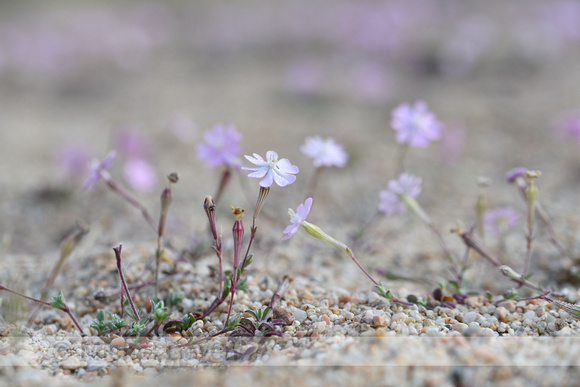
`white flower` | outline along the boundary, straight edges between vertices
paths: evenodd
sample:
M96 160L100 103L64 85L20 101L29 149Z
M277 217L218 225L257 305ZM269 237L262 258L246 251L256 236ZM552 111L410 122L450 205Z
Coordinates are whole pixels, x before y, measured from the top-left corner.
M322 139L319 135L314 137L308 137L300 149L305 155L314 159L313 164L315 168L324 167L329 167L333 166L340 167L344 167L348 159L348 155L343 149L342 145L336 143L333 138Z
M242 170L254 171L247 176L253 178L261 178L260 185L265 188L270 187L274 181L275 183L281 187L291 184L296 180L295 174L299 173L299 168L296 166L291 164L289 160L285 158L278 160L278 154L274 151L267 151L265 160L259 155L255 153L251 156L245 155L245 158L252 163L258 166L257 168L242 167Z

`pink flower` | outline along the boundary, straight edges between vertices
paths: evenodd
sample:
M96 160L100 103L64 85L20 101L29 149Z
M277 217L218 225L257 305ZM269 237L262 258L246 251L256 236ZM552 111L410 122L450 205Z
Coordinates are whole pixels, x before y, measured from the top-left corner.
M397 180L390 180L388 183L388 189L380 192L380 197L379 210L383 212L387 215L391 215L399 213L405 213L407 209L406 203L402 200L401 196L405 195L413 199L417 198L421 191L421 185L422 179L406 173L402 173Z
M342 145L337 144L331 137L324 140L319 136L308 137L300 149L305 155L314 159L313 164L315 168L336 166L337 167L344 167L348 159L348 155L344 150Z
M158 181L155 171L151 164L144 160L139 158L131 158L124 164L124 173L125 179L134 190L148 192L152 190Z
M298 206L295 213L292 209L288 209L288 215L290 219L290 225L285 228L284 232L284 236L281 241L284 241L288 239L297 232L299 227L306 219L310 211L313 199L310 197L305 200L306 201Z
M229 167L237 167L239 164L237 156L240 152L240 143L242 136L233 125L225 126L218 124L204 134L205 143L199 144L197 148L198 157L205 162L210 167L215 167L223 164Z
M515 227L519 223L520 217L517 211L508 205L504 207L500 207L486 211L484 221L485 227L490 230L493 234L497 235L501 235L507 232Z
M296 180L295 174L299 173L299 168L296 166L291 164L289 160L285 158L278 160L278 154L274 151L268 151L266 154L266 161L259 155L255 153L251 156L245 155L245 158L252 163L258 166L257 168L242 167L242 170L254 171L247 176L253 178L263 178L260 182L260 186L266 188L271 186L274 181L275 183L281 187L291 184Z
M427 147L431 141L437 140L440 138L443 125L439 122L434 114L428 110L427 105L422 101L417 101L414 105L402 104L392 111L391 127L397 132L396 139L400 144L407 144L413 147Z

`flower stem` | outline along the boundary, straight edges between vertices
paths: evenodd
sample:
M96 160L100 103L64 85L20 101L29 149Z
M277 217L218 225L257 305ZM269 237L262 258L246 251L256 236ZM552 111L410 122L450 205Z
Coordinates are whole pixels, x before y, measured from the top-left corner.
M134 314L138 321L139 319L139 315L133 301L128 288L122 271L121 264L121 253L122 245L120 244L117 248L113 248L115 253L117 266L122 285L125 294L128 300Z

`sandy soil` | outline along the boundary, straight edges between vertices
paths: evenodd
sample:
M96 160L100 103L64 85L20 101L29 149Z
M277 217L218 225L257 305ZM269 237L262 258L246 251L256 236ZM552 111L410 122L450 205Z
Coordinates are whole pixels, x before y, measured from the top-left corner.
M63 18L97 20L86 15L99 9L140 26L134 14L156 15L158 33L138 65L126 64L131 54L97 55L86 60L72 60L64 70L0 67L0 229L2 265L0 280L36 295L58 255L59 242L79 218L88 223L92 229L71 259L88 264L87 257L108 252L119 243L150 246L156 238L137 212L100 184L92 193L79 191L83 179L62 173L54 158L63 145L83 146L91 156L102 158L119 144L116 139L121 126L134 125L150 145L147 158L154 166L160 181L151 192L135 193L155 215L165 174L178 170L181 181L173 187L174 199L168 220L167 235L178 248L188 248L208 238L202 203L205 195L214 194L220 179L220 169L208 169L196 156L195 147L207 129L218 123L234 124L243 135L242 154L274 150L300 167L297 183L285 188L273 187L266 203L255 248L255 277L279 278L284 274L307 279L317 286L343 289L349 292L370 290L369 282L345 256L301 231L287 242L280 242L288 209L304 201L314 169L299 149L307 135L331 136L344 145L351 158L344 169L327 169L320 178L310 220L345 243L375 213L379 193L394 176L397 144L389 124L391 111L401 103L423 99L446 125L444 139L425 149L411 149L406 160L406 170L423 178L423 192L418 199L437 224L452 249L460 255L464 248L459 238L446 232L458 222L474 223L478 176L489 177L492 183L487 192L490 207L511 205L525 217L525 206L514 187L504 183L504 173L520 164L544 173L538 181L539 198L553 219L556 231L573 256L578 255L577 214L580 155L577 140L557 138L551 124L564 112L580 108L580 72L578 43L537 42L537 52L526 51L508 38L518 29L498 29L502 19L514 14L518 1L483 10L448 2L447 6L433 7L436 17L396 49L386 54L335 43L326 17L327 2L278 6L253 1L245 8L234 3L216 6L204 1L191 6L176 2L154 10L130 6L119 9L96 5L73 6L64 1L52 8L0 5L0 45L25 26L36 25L41 37ZM375 274L389 270L403 276L431 279L415 281L386 281L389 287L402 297L429 294L450 272L433 234L410 215L378 218L354 247L359 260ZM491 44L481 56L458 72L449 70L439 55L462 20L470 20L475 14L491 23ZM553 248L543 227L538 227L531 269L535 281L576 296L577 283L568 273L570 263ZM233 178L218 209L219 222L228 238L232 220L228 208L231 203L252 212L259 185L242 174ZM473 253L473 267L466 273L475 291L499 294L512 285ZM519 269L525 246L525 225L523 221L503 241L491 235L485 241L503 260ZM377 93L357 90L354 73L369 60L380 65L387 80ZM298 86L290 81L292 63L314 61L314 86ZM190 118L194 124L180 138L167 128L175 111ZM448 144L463 135L464 145L453 158ZM122 180L122 153L109 170ZM514 26L535 16L535 2ZM286 21L292 16L305 22L304 30ZM121 22L109 21L109 30L121 34ZM74 279L59 278L55 285L66 288ZM214 258L210 256L194 265L202 270ZM313 27L317 15L323 21L319 30ZM261 377L268 381L272 376L265 369Z

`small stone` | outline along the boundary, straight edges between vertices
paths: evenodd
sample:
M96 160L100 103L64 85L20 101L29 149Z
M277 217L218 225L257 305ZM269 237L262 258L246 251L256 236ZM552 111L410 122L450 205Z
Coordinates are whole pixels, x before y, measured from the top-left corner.
M346 303L350 301L350 295L346 293L342 293L338 298L339 303Z
M142 367L146 368L150 368L159 366L159 361L155 359L142 359L140 363Z
M321 321L326 323L326 325L331 325L331 323L330 319L327 315L324 315L321 317Z
M469 312L464 315L463 316L462 322L469 325L471 323L477 320L478 314L478 313L477 313L473 311Z
M122 337L116 337L111 341L110 345L112 346L121 347L125 347L126 343L125 339Z
M302 323L306 320L307 316L307 315L306 311L299 309L295 308L297 309L293 309L293 314L296 320Z
M65 360L61 363L61 368L69 370L76 370L85 366L84 362L78 357L76 356L72 356Z
M294 322L295 318L294 314L289 310L285 308L279 306L275 306L273 309L273 315L275 319L279 319L283 320L286 324L286 325L290 325Z
M94 361L89 361L87 367L87 372L97 371L102 368L106 367L108 364L106 361L102 360L92 360Z
M496 313L499 320L503 322L506 322L508 312L506 308L502 306L496 308Z

